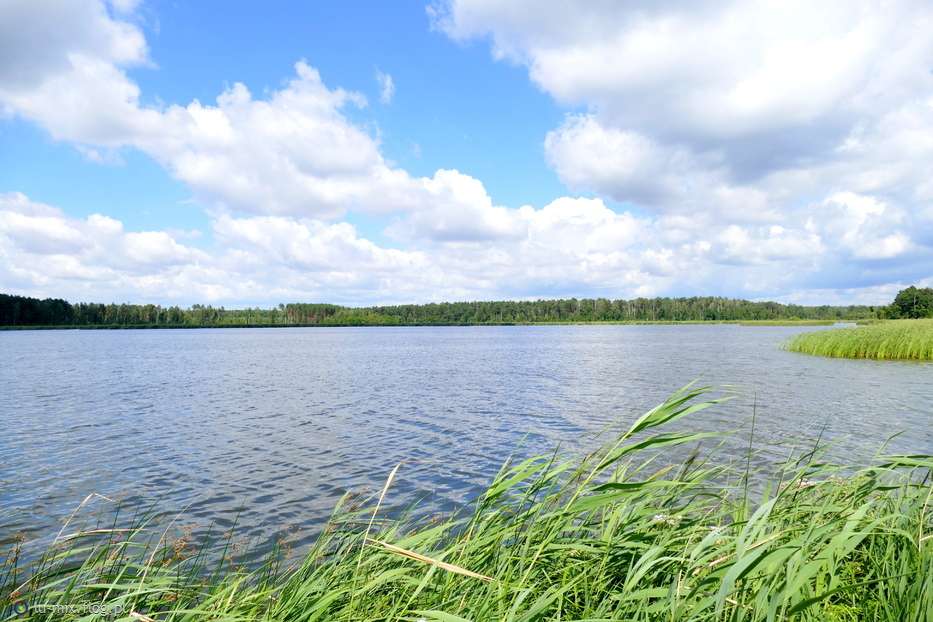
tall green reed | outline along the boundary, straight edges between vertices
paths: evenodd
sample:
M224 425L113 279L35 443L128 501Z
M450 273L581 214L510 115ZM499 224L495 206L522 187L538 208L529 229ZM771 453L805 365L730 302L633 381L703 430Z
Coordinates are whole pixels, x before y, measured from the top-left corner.
M276 553L253 569L231 566L224 556L186 550L143 523L127 533L111 528L61 536L34 567L14 570L8 562L2 580L4 595L30 606L18 619L43 620L432 620L441 622L563 620L933 620L933 516L930 456L885 456L862 468L832 465L813 452L779 467L780 474L755 494L748 489L747 460L739 470L695 451L679 462L659 467L653 457L716 437L708 433L662 432L658 429L718 404L704 389L689 386L640 418L612 443L576 461L548 454L506 464L468 509L430 521L385 517L380 513L396 471L376 499L360 508L342 502L312 548L293 566ZM104 609L89 613L89 603Z
M933 319L929 320L895 320L851 328L841 328L800 334L791 340L787 346L789 350L802 353L831 357L889 360L907 360L926 361L933 360Z

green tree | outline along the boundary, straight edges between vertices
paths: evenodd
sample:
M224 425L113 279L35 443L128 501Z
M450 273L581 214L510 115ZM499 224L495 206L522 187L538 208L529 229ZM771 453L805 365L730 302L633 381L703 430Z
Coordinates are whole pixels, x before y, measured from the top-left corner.
M933 317L933 288L917 288L914 285L900 291L895 298L890 308L890 315L895 318L920 318Z

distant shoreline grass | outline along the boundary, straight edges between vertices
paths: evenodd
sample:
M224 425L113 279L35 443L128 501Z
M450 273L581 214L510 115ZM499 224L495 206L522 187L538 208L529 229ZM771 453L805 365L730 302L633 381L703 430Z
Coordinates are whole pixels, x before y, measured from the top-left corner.
M842 323L845 324L860 322L865 320L856 320L851 320L744 320L735 322L743 326L831 326Z
M933 361L933 319L919 320L891 320L854 328L841 328L824 331L810 332L795 336L787 345L787 350L807 354L840 358L887 360L924 361Z
M70 324L58 325L28 325L0 326L0 331L37 330L111 330L174 329L259 328L374 327L425 327L488 326L556 326L579 325L700 325L719 324L749 326L831 326L841 323L871 323L877 320L872 319L808 320L781 319L783 320L632 320L608 321L601 320L585 321L508 322L440 323L388 323L380 324L346 323L270 324L253 323L248 324L133 324L83 325Z
M578 461L545 455L506 465L479 498L461 513L418 523L385 516L383 506L392 495L393 480L405 476L396 466L379 494L363 507L342 506L303 560L291 566L275 554L261 568L243 569L223 551L215 563L184 538L171 540L165 531L141 528L124 531L107 522L82 529L67 523L38 565L21 569L12 556L0 570L0 596L20 620L115 619L147 622L213 620L321 621L430 620L435 622L581 620L692 620L929 621L933 615L933 518L930 456L887 456L862 469L833 467L819 459L815 448L772 474L762 493L749 491L749 463L723 464L696 452L679 464L660 467L651 456L717 438L715 434L656 433L655 429L717 404L701 390L687 387L644 415L615 441Z

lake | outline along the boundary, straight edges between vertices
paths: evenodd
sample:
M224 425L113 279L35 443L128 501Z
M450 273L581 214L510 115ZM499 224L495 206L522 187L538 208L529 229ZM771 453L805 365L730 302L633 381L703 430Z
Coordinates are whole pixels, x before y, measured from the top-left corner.
M753 408L757 413L756 444L762 465L783 459L791 447L803 448L819 435L831 444L830 454L866 461L892 433L906 431L891 442L891 451L933 453L933 364L826 359L784 352L780 347L791 335L814 328L719 325L641 326L569 326L245 329L0 332L0 457L0 544L21 535L35 547L54 536L69 513L92 491L138 508L157 506L196 530L237 525L236 532L260 549L285 528L299 546L308 542L344 491L378 491L392 467L404 460L390 494L391 503L405 505L421 497L430 509L450 509L476 493L510 454L525 455L559 446L568 453L597 447L599 431L623 426L689 381L731 386L739 397L683 425L695 429L739 431L724 451L744 455Z

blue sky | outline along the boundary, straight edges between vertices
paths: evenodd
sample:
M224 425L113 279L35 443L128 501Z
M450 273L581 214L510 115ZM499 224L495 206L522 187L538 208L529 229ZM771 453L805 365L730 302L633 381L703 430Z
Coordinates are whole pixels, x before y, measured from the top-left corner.
M806 302L886 302L903 284L931 282L933 192L927 177L933 160L933 46L922 33L932 14L924 3L829 2L818 7L792 2L777 13L767 2L680 5L457 0L389 3L263 3L10 0L0 10L0 290L43 296L170 303L268 304L291 300L323 300L353 304L461 299L712 294Z
M159 70L137 70L132 74L144 91L169 102L185 103L193 99L212 101L224 86L239 80L256 93L279 87L297 60L304 59L319 70L326 83L365 94L371 104L354 119L378 128L385 156L416 175L431 175L437 168L455 168L482 180L496 200L507 204L544 203L563 191L560 182L546 164L541 142L547 131L562 121L563 110L526 79L523 68L510 64L494 62L485 46L477 42L453 43L444 34L432 30L423 0L394 3L349 2L333 3L276 3L236 6L221 2L188 3L158 2L145 12L158 34L150 35L151 55L159 65ZM381 105L375 75L378 70L391 75L397 90L390 105Z
M146 102L185 104L194 99L211 103L226 86L241 81L256 93L280 87L297 60L304 59L319 69L326 82L365 94L371 104L354 119L378 132L385 156L416 175L429 175L439 168L455 168L481 179L496 200L511 205L542 204L563 191L559 179L546 164L542 147L543 135L562 120L563 111L526 79L520 66L494 62L485 46L477 43L457 44L431 28L424 2L374 3L365 2L236 4L224 2L154 2L143 4L135 21L146 34L153 66L136 67L128 73L141 88ZM0 125L0 188L16 188L39 201L64 206L69 214L86 216L108 206L108 213L131 227L205 227L205 215L187 205L191 193L146 156L130 151L120 153L121 164L105 166L87 160L68 143L51 140L45 131L24 119L12 119ZM377 70L391 75L397 89L391 105L380 104Z

